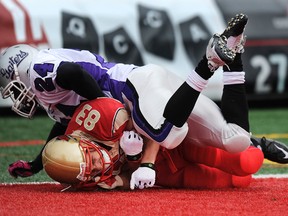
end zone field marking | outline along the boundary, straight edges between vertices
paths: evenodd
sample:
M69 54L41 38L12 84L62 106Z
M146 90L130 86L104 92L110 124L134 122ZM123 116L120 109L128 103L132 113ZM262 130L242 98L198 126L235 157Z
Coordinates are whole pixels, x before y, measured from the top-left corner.
M288 139L288 133L273 133L269 134L256 134L252 136L259 137L263 137L263 136L269 139L279 139L283 138L284 139Z
M256 175L252 175L252 177L258 179L273 178L288 178L288 174L258 174L260 175L254 174Z
M14 141L0 142L0 147L18 146L34 145L43 145L45 142L45 140L26 140L24 141Z
M263 163L266 164L272 165L276 167L288 167L288 164L280 164L266 159L265 158Z
M52 182L12 182L14 183L8 182L0 183L0 186L5 186L22 185L54 185L60 185L60 183L51 181ZM283 178L284 179L288 178L288 173L286 174L261 174L257 175L257 174L251 176L256 179L261 179L274 178L279 179ZM155 187L157 187L156 185Z

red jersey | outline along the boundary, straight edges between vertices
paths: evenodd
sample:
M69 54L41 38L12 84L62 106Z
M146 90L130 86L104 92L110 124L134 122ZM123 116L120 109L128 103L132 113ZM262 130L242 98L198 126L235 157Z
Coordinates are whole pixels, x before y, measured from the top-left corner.
M65 134L71 134L77 130L81 131L91 136L98 141L109 145L110 142L115 143L113 142L119 141L128 122L129 118L128 112L127 112L122 103L115 99L111 98L107 98L103 97L83 103L77 108L70 122L69 123Z

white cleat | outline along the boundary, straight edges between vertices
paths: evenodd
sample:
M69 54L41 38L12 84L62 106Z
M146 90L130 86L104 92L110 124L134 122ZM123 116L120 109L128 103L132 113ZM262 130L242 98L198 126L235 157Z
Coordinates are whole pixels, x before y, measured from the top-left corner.
M207 47L206 52L206 57L208 61L208 66L211 72L213 72L219 68L221 66L226 65L232 62L237 54L227 47L227 42L225 37L222 37L218 34L214 34L212 38L210 40Z
M227 41L227 47L236 53L243 53L244 51L244 45L246 41L246 37L244 34L245 27L248 21L248 16L244 14L241 13L236 15L228 22L228 26L227 27L221 35L221 37L225 37Z

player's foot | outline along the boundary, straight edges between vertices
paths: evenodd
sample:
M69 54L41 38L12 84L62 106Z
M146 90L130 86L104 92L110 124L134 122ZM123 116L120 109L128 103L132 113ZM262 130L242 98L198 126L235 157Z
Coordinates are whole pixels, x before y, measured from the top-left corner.
M230 63L234 60L236 54L231 50L227 47L227 42L225 38L226 37L222 37L218 34L214 34L212 38L210 40L207 47L206 52L206 57L208 61L208 66L211 72L213 72L219 68L221 66L226 65Z
M227 27L221 35L221 37L225 37L227 41L227 47L236 53L243 53L244 51L244 46L246 38L246 37L244 34L245 27L248 21L248 16L244 14L240 13L242 14L237 14L228 22L228 26Z
M261 149L264 155L264 159L265 158L271 161L283 164L287 164L288 162L288 147L284 144L280 142L273 140L267 139L264 137L261 138L251 137L252 144L256 147Z

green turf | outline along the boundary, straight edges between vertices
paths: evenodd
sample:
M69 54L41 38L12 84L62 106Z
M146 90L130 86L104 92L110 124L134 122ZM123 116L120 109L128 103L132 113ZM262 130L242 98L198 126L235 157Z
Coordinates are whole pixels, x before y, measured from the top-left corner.
M41 139L46 140L46 139L51 128L54 123L49 117L42 115L38 115L36 116L32 119L28 119L12 115L14 116L10 117L1 117L0 120L0 140L1 142L6 141L29 140L36 140Z
M45 140L53 124L53 121L47 117L42 115L38 115L32 120L30 120L16 116L8 117L0 117L0 142L9 141L34 140ZM288 109L252 109L249 116L251 129L254 135L263 134L288 134ZM30 181L34 182L47 181L52 181L43 171L32 177L15 179L11 178L7 171L7 168L10 163L20 159L27 160L32 160L37 155L42 146L38 145L36 146L8 147L0 147L1 152L0 153L0 182L25 182ZM264 164L263 167L257 174L283 173L288 174L288 166L277 166ZM283 138L279 140L285 143L288 143L288 138Z

